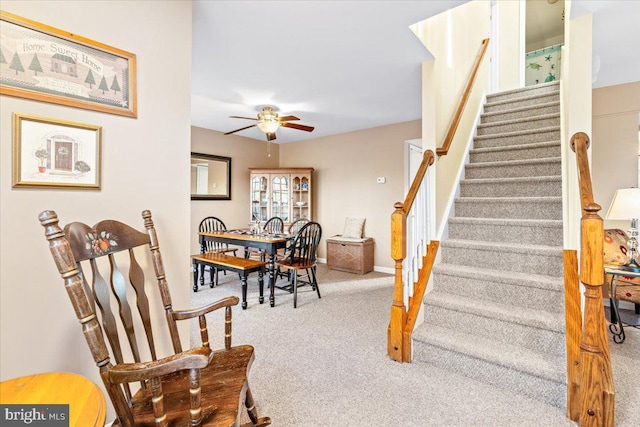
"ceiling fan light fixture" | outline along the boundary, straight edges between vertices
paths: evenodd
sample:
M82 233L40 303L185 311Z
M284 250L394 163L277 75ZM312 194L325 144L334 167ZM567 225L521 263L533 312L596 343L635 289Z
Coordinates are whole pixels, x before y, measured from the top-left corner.
M281 124L278 118L278 114L270 107L264 107L262 112L258 113L258 121L257 125L259 129L263 132L268 134L273 133L279 128Z
M275 118L271 118L273 119L263 120L258 121L257 125L260 130L265 133L274 133L280 126L280 122Z

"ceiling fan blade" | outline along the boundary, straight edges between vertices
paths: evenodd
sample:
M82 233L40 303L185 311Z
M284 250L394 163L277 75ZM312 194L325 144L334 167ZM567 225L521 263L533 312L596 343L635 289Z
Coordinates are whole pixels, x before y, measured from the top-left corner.
M229 116L230 118L234 118L245 119L257 121L258 120L257 118L253 118L240 116Z
M311 132L315 129L313 128L315 127L298 124L290 123L282 123L283 128L284 127L291 128L304 131Z
M256 126L258 125L254 124L249 126L248 126L238 129L225 133L223 134L226 135L232 134L249 128L251 128Z
M280 122L281 121L294 121L301 120L298 117L290 115L291 116L287 116L279 117Z
M274 131L273 133L266 133L267 141L271 141L276 139L276 135Z

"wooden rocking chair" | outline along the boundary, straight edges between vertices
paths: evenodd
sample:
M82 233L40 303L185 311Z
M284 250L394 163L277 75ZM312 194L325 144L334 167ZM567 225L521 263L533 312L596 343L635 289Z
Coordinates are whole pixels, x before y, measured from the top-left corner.
M180 310L173 309L157 237L150 211L143 211L145 233L117 221L105 220L92 227L78 222L69 223L62 231L55 211L44 211L39 215L52 255L60 273L94 360L117 415L114 426L132 427L137 426L239 426L243 405L251 422L245 426L265 426L271 424L268 417L259 418L246 377L255 355L251 345L231 346L231 307L238 304L238 297L228 297L199 308ZM150 259L161 298L174 353L164 358L157 358L143 270L135 255L149 250ZM214 350L210 348L205 314L225 308L225 349ZM176 321L198 317L203 346L182 351ZM110 298L118 300L119 313L115 316L111 309ZM141 350L150 354L150 360L142 361ZM133 360L124 361L123 353L131 353ZM127 295L136 299L135 305L127 302ZM118 267L127 264L129 275ZM126 339L120 340L119 331L125 331ZM116 317L120 319L122 326L118 329ZM134 291L127 292L127 281ZM95 307L99 308L100 323Z

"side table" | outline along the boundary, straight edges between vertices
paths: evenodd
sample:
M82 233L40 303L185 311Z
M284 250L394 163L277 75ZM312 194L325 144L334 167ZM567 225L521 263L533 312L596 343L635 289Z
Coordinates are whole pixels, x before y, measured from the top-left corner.
M622 322L620 318L619 309L619 303L616 294L618 284L620 276L635 277L640 277L640 273L619 269L619 266L605 266L605 273L611 275L610 292L610 299L611 321L609 329L613 335L614 342L619 344L625 341L625 335Z
M106 416L106 403L104 395L98 386L84 377L73 373L52 372L11 379L0 383L0 404L40 405L53 404L69 404L69 427L104 427ZM0 425L2 420L2 414L0 414Z

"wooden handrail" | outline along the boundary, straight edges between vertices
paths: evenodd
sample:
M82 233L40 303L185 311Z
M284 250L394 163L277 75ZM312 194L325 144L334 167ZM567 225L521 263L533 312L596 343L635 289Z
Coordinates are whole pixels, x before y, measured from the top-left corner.
M404 203L398 202L394 205L395 209L391 218L391 255L395 263L394 296L388 333L388 354L394 361L410 361L410 348L405 338L405 331L407 323L407 310L404 304L403 279L402 268L403 261L406 257L406 229L407 215L413 205L420 186L429 167L434 163L435 157L433 151L428 150L423 153L423 158L405 199Z
M614 397L612 372L605 321L602 293L602 287L604 280L603 243L604 237L603 220L598 214L601 208L594 200L587 153L590 138L582 132L572 135L571 146L576 155L582 212L581 227L581 245L580 280L584 286L584 310L578 361L578 378L569 378L569 393L577 393L577 396L569 394L567 413L581 426L613 426L614 414ZM567 337L576 333L568 330ZM571 315L567 310L567 319Z
M435 158L434 154L432 150L426 150L423 154L423 159L417 171L411 186L405 198L404 203L402 203L402 209L405 213L409 212L414 202L420 186L421 181L422 182L428 168L430 166L434 163Z
M487 49L489 42L489 38L485 38L482 42L480 50L476 57L471 74L468 80L462 96L457 107L456 111L443 143L441 147L436 149L436 155L441 156L446 155L448 152L461 119L465 107L472 89L481 63Z

